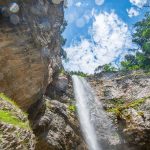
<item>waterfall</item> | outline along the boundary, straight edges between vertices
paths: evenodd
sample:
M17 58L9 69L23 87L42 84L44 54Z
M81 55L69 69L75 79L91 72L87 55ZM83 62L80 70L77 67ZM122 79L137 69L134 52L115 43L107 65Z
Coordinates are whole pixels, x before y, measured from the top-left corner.
M82 131L84 135L84 137L88 146L90 150L100 150L97 140L96 133L93 126L90 121L90 112L87 105L87 99L88 99L85 88L83 84L82 78L81 78L77 76L73 76L72 79L73 77L73 82L75 95L77 102L77 108L80 122Z
M72 76L73 82L74 92L76 100L77 111L81 127L82 132L89 149L90 150L99 150L106 149L106 145L105 147L103 143L103 147L101 146L104 141L108 141L104 143L111 143L118 141L115 139L114 141L114 137L116 137L116 131L115 133L112 127L112 123L108 118L106 114L103 109L101 102L99 101L98 100L95 95L87 81L83 78L75 75Z

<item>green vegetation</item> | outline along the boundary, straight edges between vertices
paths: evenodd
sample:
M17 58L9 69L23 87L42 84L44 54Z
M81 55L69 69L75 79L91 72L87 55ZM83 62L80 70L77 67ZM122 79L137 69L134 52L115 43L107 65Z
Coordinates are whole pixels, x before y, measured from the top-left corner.
M75 75L83 77L87 77L91 76L91 75L84 73L80 71L72 71L68 72L63 69L65 68L61 68L59 71L59 75L63 75L61 76L66 75L71 75L69 76Z
M8 97L3 93L0 93L0 98L12 104L17 107L18 107L16 103Z
M136 54L134 55L127 55L125 56L125 60L121 62L121 69L124 70L136 70L143 69L147 71L150 71L150 13L147 13L142 21L139 22L135 24L135 28L136 32L133 35L133 42L138 45L138 49L136 50Z
M112 66L111 62L110 64L105 64L103 67L103 71L108 72L112 72L116 71L116 68Z
M116 69L112 64L107 64L103 66L99 66L95 71L101 69L102 71L109 72L118 71L116 70L124 71L139 70L141 69L148 72L150 71L150 13L147 13L142 21L136 23L134 27L136 32L133 35L133 43L134 43L139 47L136 49L130 49L130 51L132 51L136 54L127 54L124 58L120 65L120 68Z
M29 128L29 126L28 122L23 122L20 120L16 118L15 117L12 113L7 111L1 110L0 111L0 121L10 124L15 125L13 126L17 126L23 128Z
M70 105L68 108L71 112L75 112L76 110L76 106L75 105Z
M85 73L78 71L79 72L72 71L67 73L69 73L69 75L77 75L83 77L88 77L89 75Z
M138 109L139 106L143 103L144 103L147 98L150 98L148 97L143 97L145 98L138 99L131 102L125 102L124 100L118 99L112 99L110 103L114 105L112 106L114 107L107 109L107 112L111 112L115 114L117 116L121 116L122 112L127 109L131 108Z
M117 67L116 69L111 63L107 64L106 64L102 66L98 66L95 70L94 72L97 73L98 72L102 72L100 71L105 72L116 72L117 71Z
M29 125L28 121L24 122L20 120L16 117L15 118L15 114L12 109L12 111L5 110L4 108L4 110L0 110L0 121L10 124L23 128L28 128L29 130ZM16 111L17 114L17 110L20 110L20 109L15 102L6 96L5 94L1 93L0 94L0 99L1 99L8 102L8 103L12 105L12 107L15 107ZM27 118L27 114L23 112L22 111L23 115L25 115ZM18 111L19 114L20 111L19 111Z
M16 107L16 109L20 109L20 108L16 103L16 102L8 97L3 93L0 93L0 98L6 101ZM27 116L29 115L25 112L22 113L26 116Z
M63 75L61 76L66 75L66 73L64 69L65 68L61 68L59 71L59 75Z

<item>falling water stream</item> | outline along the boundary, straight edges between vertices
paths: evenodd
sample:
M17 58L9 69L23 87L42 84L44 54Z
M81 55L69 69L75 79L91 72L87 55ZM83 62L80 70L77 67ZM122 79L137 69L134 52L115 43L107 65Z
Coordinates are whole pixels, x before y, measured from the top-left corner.
M74 75L72 77L73 81L74 93L75 94L77 110L80 123L82 132L89 149L90 150L104 150L105 148L101 146L103 142L101 141L104 140L113 143L112 139L114 139L114 135L115 133L112 128L112 124L110 120L108 118L106 114L103 109L102 105L97 99L92 89L88 83L84 78Z
M75 95L77 102L77 108L80 122L81 126L86 142L87 143L90 150L100 150L97 140L96 133L94 128L90 121L90 112L87 105L87 99L88 99L85 88L83 83L83 79L77 76L73 76L72 79L73 77L73 82Z

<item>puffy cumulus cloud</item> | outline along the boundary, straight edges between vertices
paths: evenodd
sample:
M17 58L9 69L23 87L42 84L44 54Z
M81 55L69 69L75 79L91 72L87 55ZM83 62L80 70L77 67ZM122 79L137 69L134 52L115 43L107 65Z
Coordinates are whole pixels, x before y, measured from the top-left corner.
M82 38L80 42L72 44L73 45L65 49L65 50L69 59L69 61L67 62L63 61L65 68L68 70L78 71L81 70L87 73L94 73L95 68L99 66L99 65L103 65L107 63L109 63L113 61L123 53L125 53L128 48L131 48L132 42L130 33L127 24L126 24L113 12L110 13L104 12L103 13L95 14L94 15L95 20L94 21L90 29L89 28L89 33L91 37L90 39Z
M127 9L128 16L131 18L139 15L140 14L139 10L136 9L132 7L129 9Z
M141 8L146 4L148 0L130 0L131 3L136 6L140 8Z
M96 5L103 5L105 0L95 0Z

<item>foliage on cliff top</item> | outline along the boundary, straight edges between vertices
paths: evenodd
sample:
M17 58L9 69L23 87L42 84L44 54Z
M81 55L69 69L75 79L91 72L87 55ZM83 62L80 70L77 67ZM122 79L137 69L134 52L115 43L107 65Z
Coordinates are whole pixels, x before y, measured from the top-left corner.
M77 75L83 77L87 77L91 76L91 75L84 73L81 71L70 71L68 72L63 69L65 68L63 68L59 70L59 75L68 75L72 76L73 75Z
M86 77L91 76L87 74L80 71L72 71L67 73L69 73L69 75L77 75L82 77Z
M125 56L125 60L121 62L121 66L123 70L140 70L138 69L150 70L150 13L147 13L142 21L139 22L135 24L135 28L136 32L133 35L133 41L136 45L137 43L138 49L136 50L136 54L134 55L129 54Z

